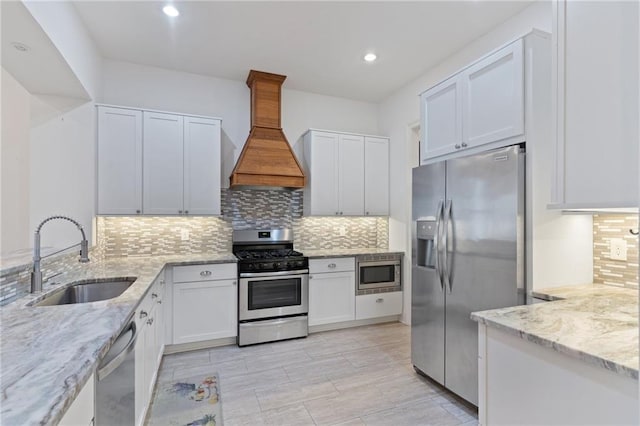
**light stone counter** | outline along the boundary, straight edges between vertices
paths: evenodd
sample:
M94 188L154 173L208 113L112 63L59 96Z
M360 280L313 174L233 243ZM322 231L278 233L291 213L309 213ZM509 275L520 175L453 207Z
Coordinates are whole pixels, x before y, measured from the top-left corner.
M236 262L236 258L230 252L221 254L116 258L88 263L80 272L63 274L54 278L55 285L45 284L43 293L39 295L28 295L0 309L0 384L2 391L0 414L0 425L57 424L91 375L156 278L166 266L195 264ZM135 277L136 281L119 297L104 301L71 305L35 307L27 305L43 298L49 293L77 281L84 280Z
M337 248L335 249L313 250L309 250L299 249L306 256L310 258L321 258L344 257L352 257L360 255L375 254L399 254L404 255L404 252L394 251L388 249L372 248L366 248L344 249Z
M638 366L639 362L638 347L638 290L601 285L581 286L536 290L537 296L546 296L557 300L551 302L476 312L470 314L473 320L536 344L631 378L638 379Z

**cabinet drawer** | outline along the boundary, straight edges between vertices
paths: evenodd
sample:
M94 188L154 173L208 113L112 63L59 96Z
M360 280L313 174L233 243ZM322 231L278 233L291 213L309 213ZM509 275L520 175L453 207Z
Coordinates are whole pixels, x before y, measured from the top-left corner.
M335 258L313 259L309 259L309 272L312 273L337 272L350 271L355 271L355 259L351 257L349 258Z
M395 315L398 315L402 313L402 292L390 292L388 293L381 293L368 295L356 296L356 320Z
M237 279L237 264L233 263L228 264L207 264L201 265L175 266L173 269L173 282L192 282L216 280L229 279Z

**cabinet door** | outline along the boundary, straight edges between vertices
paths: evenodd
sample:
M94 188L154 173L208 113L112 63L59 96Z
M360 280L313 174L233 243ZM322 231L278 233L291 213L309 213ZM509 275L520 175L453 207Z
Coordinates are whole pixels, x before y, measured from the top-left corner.
M350 321L355 319L355 272L338 272L336 273L323 273L311 275L309 281L309 326L334 323L344 321Z
M129 215L141 213L142 207L142 111L100 106L98 110L97 176L97 214L124 214Z
M136 323L138 330L138 335L135 347L135 413L136 425L141 425L143 424L148 402L148 385L146 381L146 372L145 368L146 360L146 333L148 328L146 325L146 317L145 319L137 320ZM139 315L137 311L135 315Z
M365 205L365 215L374 215L385 216L389 214L389 140L383 138L365 137L365 159L364 163Z
M355 135L339 135L339 158L338 165L339 175L338 179L339 187L338 193L339 197L339 209L340 215L345 215L362 216L364 213L364 137Z
M63 417L58 424L60 426L89 426L94 424L95 394L95 375L92 375L86 383L71 405L67 410Z
M308 178L309 204L309 211L311 215L336 215L339 213L338 200L338 170L337 166L338 158L338 134L321 132L313 132L310 142L304 149L308 154L309 167L310 171Z
M200 215L220 215L220 189L221 185L220 168L221 161L220 134L220 120L191 117L184 117L184 204L185 214Z
M143 113L144 125L143 147L144 151L143 160L144 170L143 189L143 210L145 214L183 214L183 117L176 115L146 112Z
M556 111L557 167L554 197L559 207L638 207L638 122L639 112L638 81L638 31L638 2L611 1L607 2L591 2L557 1L554 12L554 66Z
M217 280L211 281L188 283L173 283L174 344L188 343L221 338L237 336L237 280Z
M523 64L523 40L519 39L495 53L477 62L462 73L463 101L463 143L471 147L502 140L521 135L521 139L513 142L524 141L524 107Z
M429 159L453 152L461 148L462 138L462 97L459 76L455 75L421 94L420 98L421 106L421 164Z

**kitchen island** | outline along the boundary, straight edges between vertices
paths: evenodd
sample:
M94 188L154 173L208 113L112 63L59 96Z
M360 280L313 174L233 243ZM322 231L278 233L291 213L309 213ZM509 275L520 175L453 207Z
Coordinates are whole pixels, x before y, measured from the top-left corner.
M586 285L535 291L538 297L554 301L534 305L520 306L473 313L471 317L479 323L479 423L485 424L638 424L638 290L599 285Z

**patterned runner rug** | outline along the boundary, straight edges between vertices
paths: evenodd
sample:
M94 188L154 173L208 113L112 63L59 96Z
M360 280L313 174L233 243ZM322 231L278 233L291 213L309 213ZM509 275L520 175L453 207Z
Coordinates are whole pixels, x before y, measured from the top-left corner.
M159 384L151 408L151 413L148 424L152 426L223 426L222 413L222 405L220 395L219 378L217 373L213 373L172 380Z

